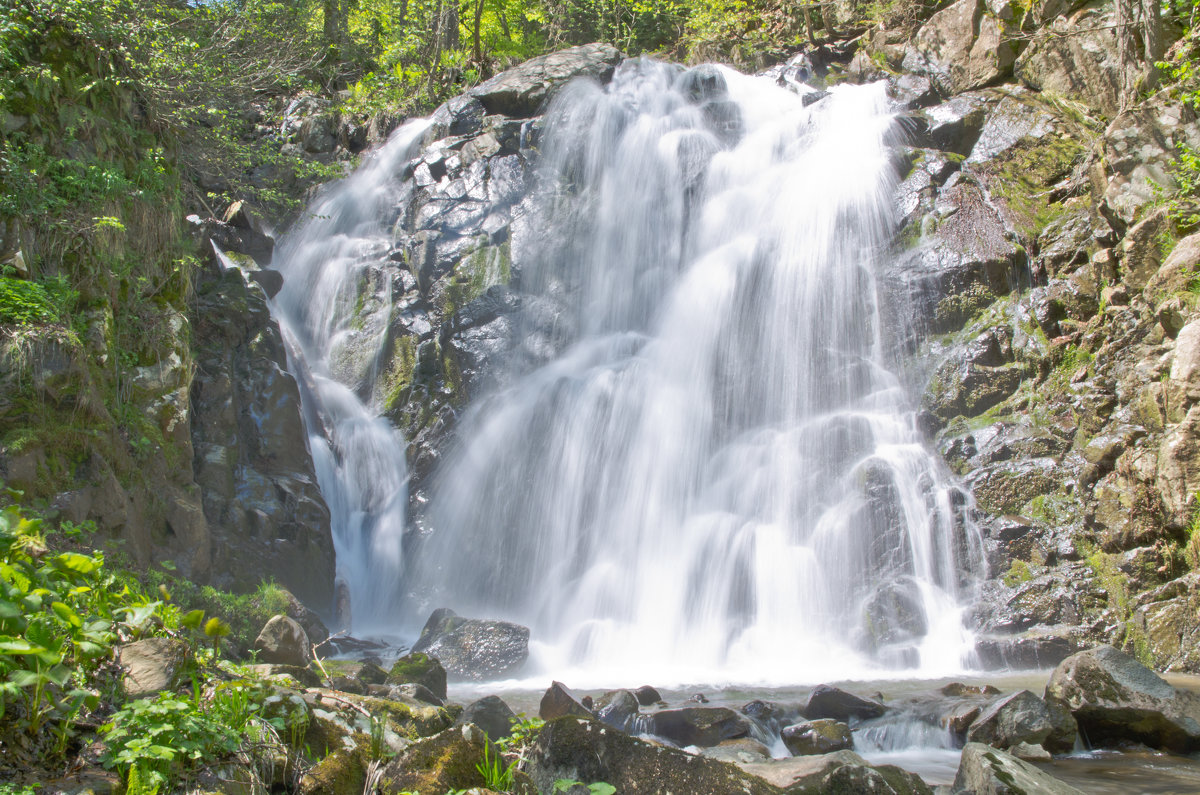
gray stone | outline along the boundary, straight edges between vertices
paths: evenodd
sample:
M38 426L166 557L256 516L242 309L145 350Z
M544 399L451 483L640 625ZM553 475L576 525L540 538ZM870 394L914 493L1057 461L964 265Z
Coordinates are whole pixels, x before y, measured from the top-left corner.
M483 730L489 739L494 742L510 735L513 723L517 721L517 717L506 703L496 695L490 695L469 704L463 711L456 722L460 724L472 723Z
M1075 719L1063 708L1057 704L1045 702L1026 689L1009 696L999 699L987 707L971 725L965 737L970 742L977 742L1001 748L1008 748L1019 743L1036 744L1054 752L1069 752L1074 747L1077 731Z
M905 55L902 67L908 71L928 75L942 94L949 96L989 85L1010 72L1017 57L1013 43L1003 36L998 20L985 12L984 0L958 0L951 5L934 14L920 29Z
M566 686L560 682L554 681L544 694L540 702L539 711L539 717L547 722L566 716L573 716L585 718L594 718L593 712L582 704Z
M1084 795L1081 791L1053 777L1034 766L1002 751L977 743L969 743L964 747L953 787L955 793L978 795Z
M886 707L877 701L866 699L828 685L818 685L811 693L806 705L802 711L805 717L811 720L826 718L846 722L852 719L868 719L882 716L886 711Z
M750 731L750 723L746 718L734 711L723 707L688 707L680 709L658 711L647 716L648 731L681 746L714 746L725 740L747 736Z
M575 77L607 78L622 58L621 52L610 45L597 43L578 46L532 59L513 69L503 72L471 90L469 95L479 100L489 113L498 113L513 117L529 117L539 112L553 90Z
M260 632L254 643L254 649L259 652L259 657L263 662L305 668L312 662L311 643L305 631L298 622L285 615L277 615L269 620Z
M480 681L515 675L524 665L528 657L529 629L511 622L464 618L447 609L439 609L431 615L411 651L425 653L438 659L445 668L448 675L453 679Z
M1162 678L1130 656L1110 646L1100 646L1067 658L1054 670L1046 687L1046 699L1059 701L1073 713L1081 731L1093 746L1138 742L1157 748L1187 753L1200 749L1200 697L1186 691L1178 691Z
M150 697L160 692L173 689L180 683L182 672L190 657L190 650L185 642L170 638L148 638L119 646L117 653L117 662L124 671L122 682L126 696L130 699Z
M785 727L781 734L784 744L794 756L824 754L851 748L854 744L848 724L830 719L818 719Z

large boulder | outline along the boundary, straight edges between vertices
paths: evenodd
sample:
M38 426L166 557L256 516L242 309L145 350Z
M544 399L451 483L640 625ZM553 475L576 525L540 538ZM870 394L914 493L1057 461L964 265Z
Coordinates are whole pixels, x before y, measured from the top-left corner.
M1200 698L1189 692L1179 691L1134 658L1110 646L1100 646L1068 657L1054 670L1046 687L1046 699L1058 701L1069 709L1077 720L1080 730L1094 747L1133 742L1187 754L1200 748Z
M779 795L780 789L732 764L637 739L595 722L567 717L549 723L543 728L528 756L528 771L538 792L553 792L556 780L567 779L585 782L607 782L623 795L635 795L655 793L744 793L748 795Z
M512 725L517 721L517 717L510 707L500 698L494 695L489 695L470 704L464 709L457 721L459 725L470 723L475 725L482 729L490 740L497 741L512 734Z
M593 712L587 707L561 682L554 681L544 694L540 702L539 711L539 716L542 720L551 721L568 715L583 718L594 718Z
M866 699L828 685L818 685L811 693L803 712L804 716L810 720L823 719L831 719L848 723L852 719L868 719L882 716L886 710L885 706L877 701Z
M960 763L953 787L953 792L967 795L1084 795L1081 791L1053 777L1036 767L1009 754L979 743L968 743L963 750Z
M444 700L447 696L447 673L439 660L421 652L413 652L396 660L387 676L386 683L392 685L416 684L425 688L436 697Z
M781 733L784 744L793 755L798 756L824 754L851 748L854 742L848 725L839 721L828 719L818 719L785 727Z
M766 762L743 763L743 768L792 795L931 795L932 791L920 777L892 765L872 766L863 758L851 751L842 751L814 756L804 756Z
M284 615L277 615L270 619L260 632L254 643L254 648L259 654L259 658L262 662L306 668L312 661L312 646L305 630L296 620Z
M1068 711L1057 703L1047 703L1029 691L1024 690L1000 699L988 706L970 726L966 736L968 741L986 744L1002 748L1009 748L1020 743L1042 746L1052 752L1068 752L1073 748L1077 734L1076 721Z
M497 620L463 618L445 608L434 611L412 649L413 653L425 653L438 659L451 679L479 681L496 679L514 675L523 667L528 657L529 629L514 623Z
M1001 22L989 12L984 0L959 0L931 17L919 31L905 55L903 65L906 70L927 75L942 94L948 96L989 85L1010 72L1017 57L1013 42L1002 35Z
M183 669L190 657L190 650L185 642L170 638L148 638L119 646L118 663L124 670L123 687L128 698L133 699L152 696L162 691L172 689L179 684Z
M499 759L499 751L492 746L484 733L478 727L468 724L453 727L433 736L418 741L403 749L384 769L381 780L388 782L388 792L444 793L449 791L485 787L486 783L478 767L484 762L485 750L490 758ZM520 780L510 792L534 793L521 775Z
M688 707L680 709L659 711L648 716L648 731L681 746L715 746L725 740L747 736L750 731L750 723L745 717L730 709L722 707Z
M575 47L529 60L517 67L499 74L470 91L470 96L479 100L488 113L498 113L513 117L526 118L537 114L555 88L574 78L583 76L605 80L624 56L609 44L594 43Z

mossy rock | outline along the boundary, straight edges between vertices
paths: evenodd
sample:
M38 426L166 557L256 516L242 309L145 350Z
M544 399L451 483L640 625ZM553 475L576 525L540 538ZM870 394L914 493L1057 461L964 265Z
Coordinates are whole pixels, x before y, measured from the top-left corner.
M489 743L481 730L472 726L450 728L434 736L417 741L402 751L385 769L381 778L384 792L445 793L452 790L486 788L486 783L479 769L485 758L485 748L489 758L499 758L499 751ZM531 795L537 792L524 776L507 791ZM508 761L501 761L502 766L508 766Z
M357 748L353 750L339 749L328 755L302 777L297 790L300 795L359 795L363 792L366 782L366 771L368 763L365 749Z
M386 684L401 684L414 683L423 685L436 696L443 699L447 698L447 678L445 669L437 659L422 653L414 653L398 658L390 670L386 680Z

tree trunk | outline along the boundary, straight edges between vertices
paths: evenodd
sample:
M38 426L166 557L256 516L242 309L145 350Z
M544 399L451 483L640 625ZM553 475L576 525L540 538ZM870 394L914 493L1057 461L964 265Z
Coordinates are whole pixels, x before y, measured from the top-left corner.
M473 39L473 58L476 64L482 65L481 38L481 23L484 6L484 0L476 0L474 16Z

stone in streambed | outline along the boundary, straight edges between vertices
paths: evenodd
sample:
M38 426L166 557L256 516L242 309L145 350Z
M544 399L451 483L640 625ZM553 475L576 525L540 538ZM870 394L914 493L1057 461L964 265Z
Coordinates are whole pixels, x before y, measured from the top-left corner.
M852 736L848 725L839 721L828 719L819 719L796 724L784 728L781 734L784 744L793 755L798 756L824 754L851 748L853 744Z
M747 736L750 731L750 723L746 718L730 709L721 707L689 707L680 709L659 711L648 716L648 731L682 747L691 746L714 747L725 740Z
M1026 689L997 700L987 707L969 727L966 737L969 742L978 742L1002 748L1008 748L1020 743L1042 746L1051 752L1069 752L1074 746L1077 734L1076 721L1064 707L1055 702L1047 703Z
M467 706L457 720L458 725L470 723L475 725L484 731L490 741L496 741L509 736L512 732L512 724L518 720L516 716L508 705L496 695L490 695L478 700Z
M811 720L826 718L846 722L852 719L868 719L882 716L887 709L884 705L876 701L862 698L832 686L819 685L812 691L806 706L802 711L805 717Z
M432 613L411 651L425 653L438 659L450 677L457 680L484 681L514 675L523 667L528 657L529 629L517 624L500 620L463 618L445 607Z
M1200 750L1200 697L1188 692L1178 690L1132 657L1110 646L1100 646L1068 657L1054 670L1046 687L1046 700L1059 702L1072 712L1082 733L1094 747L1124 743L1143 743L1152 747L1184 753Z
M1084 795L1081 791L1049 775L1038 768L1007 753L979 743L968 743L964 748L953 788L954 793L971 793L975 795Z
M554 681L542 697L539 708L539 717L546 721L550 721L567 716L590 718L594 717L592 711L583 704L563 683Z
M386 684L397 685L412 683L423 686L440 699L444 700L447 695L447 677L446 672L440 661L424 653L414 652L397 659L388 674Z

